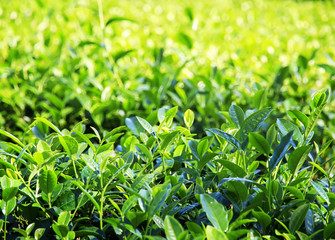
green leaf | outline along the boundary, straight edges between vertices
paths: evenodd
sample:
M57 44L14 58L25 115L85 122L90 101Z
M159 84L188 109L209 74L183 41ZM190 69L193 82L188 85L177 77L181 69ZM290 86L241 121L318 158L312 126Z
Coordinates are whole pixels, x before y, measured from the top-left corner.
M280 131L283 135L287 135L289 132L293 131L293 140L295 140L302 144L303 140L303 137L300 131L298 126L291 122L287 120L283 119L277 119L277 124Z
M285 155L291 145L293 135L293 131L289 133L282 138L280 143L276 148L269 162L269 171L272 172L276 167Z
M151 161L152 159L152 155L148 148L145 146L141 144L135 144L135 145L140 151L141 152L148 158L147 160Z
M323 200L324 199L327 203L329 206L330 202L330 201L328 196L324 189L318 184L312 181L310 181L311 184L319 194Z
M309 162L309 164L313 165L315 167L326 176L328 176L328 175L323 168L316 163L314 162Z
M122 17L116 16L118 17L113 17L108 20L105 25L106 27L111 24L117 22L124 21L133 22L131 23L136 23L136 21L132 19L124 17Z
M189 140L188 145L189 143L189 147L192 153L197 160L200 160L200 158L198 154L197 147L198 149L198 142L194 140Z
M173 119L177 113L178 111L178 107L176 107L178 106L174 107L168 110L165 115L164 122L166 123L167 127L170 127L173 121Z
M305 135L304 135L306 140L307 140L309 135L312 133L315 126L322 112L322 108L316 108L315 110L308 119L308 124L305 130Z
M2 197L4 201L7 201L12 198L15 197L15 196L18 191L18 187L8 187L4 189L3 189L2 193Z
M300 199L302 199L303 201L304 197L304 196L302 192L297 188L290 186L289 186L285 188L297 198Z
M66 227L69 223L71 218L71 216L70 212L66 211L65 211L61 213L58 218L57 223L60 225L66 225Z
M57 176L53 171L49 170L45 170L39 177L39 181L40 187L43 192L47 194L52 193L57 184Z
M199 157L201 158L205 155L209 148L209 143L208 139L204 139L202 140L198 143L197 150Z
M150 207L148 213L148 217L149 219L153 217L160 209L169 195L171 190L171 184L167 183L169 184L164 183L166 184L160 185L162 186L159 190L155 195L150 205Z
M169 145L173 143L174 139L177 137L179 132L177 131L173 131L175 132L168 133L164 138L164 139L161 144L161 148L163 151L167 151L166 150L169 146Z
M156 133L154 129L150 124L150 123L145 120L145 119L138 117L136 117L139 122L144 129L150 134L156 138L157 138L157 137Z
M295 176L300 169L306 159L308 155L312 149L312 146L303 146L297 148L291 153L290 154L288 158L288 167L290 170L292 175Z
M113 55L114 62L117 63L119 59L120 59L135 51L135 49L130 49L128 50L123 50L119 51L114 54Z
M4 215L8 215L13 211L16 206L16 198L14 197L8 200L9 201L1 200L0 206L2 210L2 212Z
M144 174L142 175L141 175L136 178L131 186L134 191L138 191L142 188L148 186L152 181L155 175L153 174Z
M37 230L36 228L34 235L36 240L40 239L43 235L45 231L45 228L38 228Z
M301 112L297 110L289 110L288 113L291 118L296 118L302 123L305 128L307 127L308 123L308 117L304 114Z
M212 239L229 240L229 239L224 232L219 229L215 228L211 227L213 226L208 225L206 228L206 235L207 239Z
M176 219L169 215L165 217L164 222L164 228L166 236L168 240L178 240L178 236L184 231L181 225Z
M261 125L270 114L272 111L272 109L266 108L268 109L260 110L252 114L246 119L244 120L242 125L239 131L239 141L242 145L242 149L244 149L247 147L248 143L248 136L250 132L255 132Z
M88 144L93 151L94 152L96 152L96 149L92 142L87 138L84 134L77 130L73 130L74 133L75 131L76 135L77 135Z
M243 202L247 200L248 196L248 190L247 188L242 182L238 181L229 181L225 183L227 190L233 193L234 193L238 200L241 200Z
M265 228L270 225L271 221L271 217L269 215L262 211L256 211L252 210L252 213L259 223L262 225L263 229L267 229Z
M28 234L26 230L22 229L15 228L11 229L19 233L24 237L27 238Z
M45 124L51 128L61 136L63 136L62 132L53 124L46 119L45 118L37 117L36 116L36 121L39 122L41 122Z
M11 139L16 143L22 147L24 147L24 145L20 140L10 133L5 131L5 130L0 129L0 134L1 134Z
M202 170L202 169L209 161L213 160L214 157L218 155L216 153L212 153L210 152L208 153L202 157L201 158L199 162L198 163L197 168L198 170Z
M244 119L244 111L237 105L231 105L229 109L229 115L230 117L238 127L241 127L243 123Z
M241 149L240 144L240 142L233 136L225 132L218 129L212 128L208 129L205 130L207 130L213 134L220 139L224 139L225 140L234 146L238 149L240 150Z
M250 133L249 134L249 140L250 144L256 148L257 150L266 155L269 155L270 151L270 146L266 139L264 137L257 133L252 132Z
M266 99L267 95L267 91L265 89L261 89L261 90L256 91L253 98L255 107L259 109L263 107L264 103L264 102Z
M193 237L198 236L204 236L204 232L202 228L197 223L193 222L186 222L187 228L191 233Z
M186 34L182 32L179 32L179 34L177 36L178 41L187 47L188 49L192 49L193 45L193 41L191 37L190 37Z
M74 155L78 153L78 149L79 149L78 143L73 137L69 136L61 136L60 135L59 140L61 144L62 145L69 156Z
M194 114L192 110L189 109L185 112L184 117L184 122L187 128L189 128L193 125L194 119Z
M227 232L229 223L228 216L228 215L223 205L219 203L213 198L210 195L206 194L201 194L200 197L200 201L203 208L209 220L213 225L214 227L219 229L223 232Z
M303 205L298 207L292 214L290 219L289 228L291 234L295 234L296 231L300 229L301 226L305 220L307 214L309 209L310 209L310 204L305 204Z
M52 224L52 227L55 233L59 236L63 238L64 238L68 235L69 229L69 227L64 225Z
M334 238L335 238L335 222L333 222L329 223L324 229L324 233L323 234L325 239Z

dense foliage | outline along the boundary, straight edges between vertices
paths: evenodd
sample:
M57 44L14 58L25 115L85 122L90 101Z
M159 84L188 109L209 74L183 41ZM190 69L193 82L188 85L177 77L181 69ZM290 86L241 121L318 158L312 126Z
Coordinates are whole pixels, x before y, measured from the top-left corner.
M334 183L335 91L334 33L335 7L332 1L217 1L128 1L18 1L2 0L0 4L0 182L1 235L5 239L230 239L335 239L335 187Z

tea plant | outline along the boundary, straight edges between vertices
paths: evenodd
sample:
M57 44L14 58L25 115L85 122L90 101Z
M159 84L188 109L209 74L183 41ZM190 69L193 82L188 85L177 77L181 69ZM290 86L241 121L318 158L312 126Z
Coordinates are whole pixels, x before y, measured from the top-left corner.
M101 239L196 239L248 239L253 238L276 239L311 239L330 238L334 236L334 223L333 212L335 196L333 192L333 159L326 154L333 145L332 139L321 145L313 140L318 120L329 98L329 90L322 90L314 95L308 115L296 110L288 113L291 118L275 118L273 109L266 108L246 113L238 105L231 105L227 116L227 124L220 129L212 128L204 129L207 136L198 139L190 130L194 121L194 114L190 109L183 115L184 127L174 121L179 108L160 109L151 123L140 117L126 118L126 125L100 135L92 126L93 135L80 123L70 130L61 130L44 118L37 117L26 134L34 133L36 137L27 145L8 132L1 130L2 137L0 157L1 193L2 226L4 239L18 238L27 239L39 239L54 237L61 239L71 239L87 237L95 237Z

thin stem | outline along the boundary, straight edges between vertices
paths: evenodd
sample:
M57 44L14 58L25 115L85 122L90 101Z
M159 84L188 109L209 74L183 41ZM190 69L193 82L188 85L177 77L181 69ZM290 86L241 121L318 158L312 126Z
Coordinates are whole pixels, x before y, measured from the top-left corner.
M6 229L7 217L7 213L5 216L4 232L4 240L6 240L6 236L7 230Z

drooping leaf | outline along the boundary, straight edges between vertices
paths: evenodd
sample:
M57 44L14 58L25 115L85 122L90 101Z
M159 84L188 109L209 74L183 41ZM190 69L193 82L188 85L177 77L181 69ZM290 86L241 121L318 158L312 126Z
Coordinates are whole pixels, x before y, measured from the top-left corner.
M114 62L117 63L118 61L119 60L131 53L135 51L135 49L132 49L128 50L123 50L119 51L114 54L113 55Z

